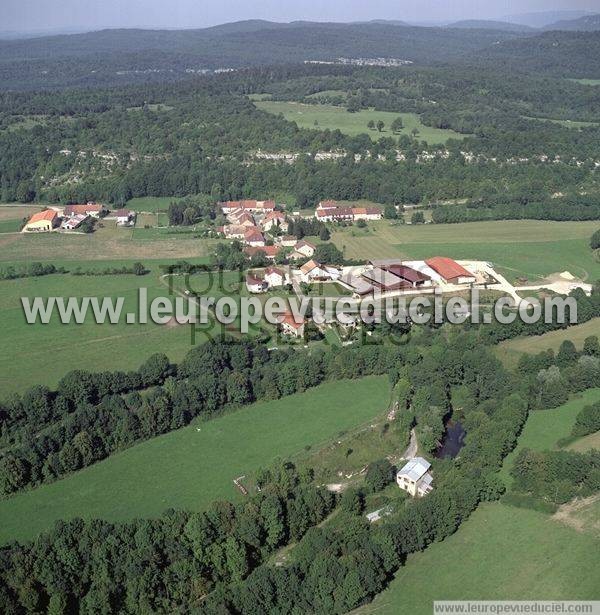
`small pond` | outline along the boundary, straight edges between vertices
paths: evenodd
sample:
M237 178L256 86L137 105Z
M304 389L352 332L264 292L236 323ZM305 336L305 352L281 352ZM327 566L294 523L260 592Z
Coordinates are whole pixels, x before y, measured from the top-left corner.
M464 445L464 440L466 433L461 423L449 420L446 425L446 431L442 439L441 444L436 453L436 458L455 458Z

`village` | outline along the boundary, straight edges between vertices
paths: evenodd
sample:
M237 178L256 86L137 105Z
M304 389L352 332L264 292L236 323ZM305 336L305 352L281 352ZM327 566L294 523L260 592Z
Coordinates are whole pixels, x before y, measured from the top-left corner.
M293 224L301 220L318 222L318 228L334 230L346 226L367 227L369 222L382 220L383 212L380 206L341 203L333 200L320 200L313 212L288 211L286 206L271 200L245 200L217 202L215 220L225 222L211 228L211 236L237 243L251 264L244 276L245 291L250 295L278 294L283 296L344 297L356 311L364 299L381 300L403 297L417 297L436 294L459 295L474 289L499 293L511 298L513 306L518 306L525 297L518 293L545 289L557 294L566 294L579 287L588 295L592 285L581 282L565 271L551 282L534 286L514 286L491 262L476 260L455 260L447 256L434 254L422 260L407 260L402 258L370 259L360 262L343 259L333 262L319 257L318 249L328 244L303 238L289 232ZM118 228L136 227L137 215L135 211L122 208L111 211L103 204L91 203L50 207L33 215L24 225L21 232L25 234L56 232L91 232L85 227L100 222L113 222ZM281 318L280 331L290 338L305 339L308 320L292 314L291 310ZM356 331L357 318L349 317L348 322L334 324L346 334ZM333 315L325 314L325 323L318 326L323 335L334 322Z

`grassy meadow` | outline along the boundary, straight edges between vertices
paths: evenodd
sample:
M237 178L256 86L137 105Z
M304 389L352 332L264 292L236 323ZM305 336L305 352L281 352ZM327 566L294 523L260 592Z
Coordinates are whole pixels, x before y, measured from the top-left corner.
M136 212L150 213L167 212L170 203L176 199L176 197L136 197L127 201L125 207Z
M136 311L139 288L147 288L149 301L158 296L169 296L160 266L168 262L143 260L150 272L142 277L133 275L77 276L69 274L56 274L42 277L0 281L0 312L3 323L3 346L6 350L0 358L0 391L5 395L35 384L54 385L67 371L78 368L95 371L119 369L135 369L149 356L157 351L164 352L172 361L179 361L191 347L191 327L187 325L131 324L126 324L124 317L119 324L95 324L91 310L84 323L63 325L55 314L49 324L26 324L20 297L52 296L75 297L124 297L124 312ZM131 265L133 261L89 261L81 263L83 269L98 269ZM50 261L73 269L80 263Z
M257 403L206 422L201 422L142 443L58 481L0 502L0 541L31 538L58 520L77 516L102 518L115 521L141 517L154 517L167 508L202 509L215 499L238 499L242 497L231 481L241 475L249 475L278 458L284 458L310 447L317 447L346 431L384 414L389 404L390 389L386 377L367 377L360 380L329 382L308 391L278 400Z
M353 136L363 133L369 134L374 141L384 137L404 135L412 136L412 132L415 128L420 132L415 137L420 141L425 141L430 145L443 144L449 139L464 139L464 135L451 130L429 127L424 125L417 114L411 113L398 113L377 111L370 109L353 113L349 113L345 108L331 105L310 105L294 102L281 102L265 100L259 100L254 103L259 109L275 115L283 114L286 119L294 122L301 128L326 130L339 130L345 134ZM398 117L402 117L404 128L398 133L392 133L391 124ZM370 130L367 125L372 120L376 123L381 119L385 124L384 129L380 132L376 130Z
M138 229L117 227L113 221L106 221L92 234L72 233L44 233L32 235L0 233L0 267L3 263L23 261L27 262L38 261L42 262L77 261L83 265L85 261L104 260L138 260L142 261L150 259L190 259L209 256L213 245L210 240L200 239L190 234L173 235L154 241L139 238Z
M581 570L597 570L600 566L600 541L585 532L579 532L559 522L554 518L532 510L513 508L500 503L484 503L478 508L456 533L442 542L433 544L423 552L410 555L388 588L370 604L356 611L354 615L431 615L434 600L508 600L597 600L600 596L596 574L581 574Z
M508 366L515 366L519 358L523 353L534 354L550 349L557 351L563 341L568 340L572 341L580 351L583 347L584 341L587 337L594 335L600 335L600 318L596 318L584 323L563 329L550 332L540 336L533 336L517 338L500 343L495 349L497 356Z
M505 221L493 221L440 225L410 225L396 224L385 220L369 223L367 230L350 227L336 229L332 234L332 240L344 253L347 258L367 259L372 258L392 258L421 259L439 255L460 259L474 259L492 262L509 279L514 280L518 277L527 277L532 283L552 273L568 270L574 275L589 280L600 279L600 263L589 248L589 240L593 229L589 222Z

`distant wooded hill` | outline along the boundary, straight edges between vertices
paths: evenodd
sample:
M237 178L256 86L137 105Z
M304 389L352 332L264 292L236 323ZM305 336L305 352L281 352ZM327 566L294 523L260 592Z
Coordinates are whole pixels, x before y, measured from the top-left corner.
M307 60L333 60L340 57L381 57L407 59L418 65L467 63L483 59L492 65L499 60L516 68L558 74L569 70L569 75L589 78L600 77L597 48L600 34L591 33L586 37L577 32L542 34L516 26L511 30L466 25L442 28L429 28L374 22L355 24L297 22L283 24L254 20L198 30L112 30L0 42L0 89L31 89L104 85L176 80L196 71L297 63Z

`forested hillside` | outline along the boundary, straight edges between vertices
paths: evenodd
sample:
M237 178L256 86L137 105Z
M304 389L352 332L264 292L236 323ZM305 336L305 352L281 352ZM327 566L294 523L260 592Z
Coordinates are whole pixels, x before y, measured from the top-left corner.
M0 199L7 201L63 201L102 200L119 204L137 196L182 196L204 192L215 199L268 198L284 193L302 208L325 198L366 199L383 203L428 203L450 199L469 199L481 211L475 217L517 216L521 215L554 219L592 219L598 217L596 164L600 161L600 89L570 81L533 76L523 78L475 68L359 67L328 65L304 65L251 69L218 75L189 78L175 85L149 84L120 88L0 94ZM331 104L349 117L362 110L413 115L426 125L464 138L460 141L449 137L445 145L429 146L417 132L398 134L387 125L375 141L366 122L355 137L315 125L300 129L295 123L257 109L249 95L260 95L275 101L296 101L317 110Z

